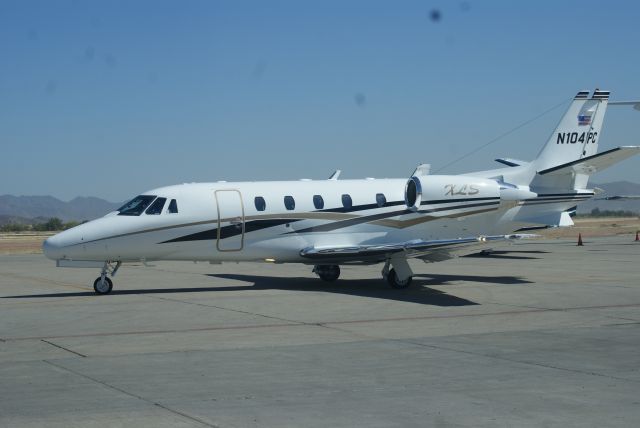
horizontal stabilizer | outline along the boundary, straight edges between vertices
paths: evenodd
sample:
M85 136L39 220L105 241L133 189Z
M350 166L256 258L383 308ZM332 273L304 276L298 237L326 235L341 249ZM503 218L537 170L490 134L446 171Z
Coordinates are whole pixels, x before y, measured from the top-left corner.
M515 167L528 164L529 162L516 159L508 158L497 158L499 159L495 159L495 161L508 166L511 167Z
M610 102L609 105L631 105L636 110L640 110L640 101L620 101L618 102Z
M546 169L538 172L539 175L563 175L575 173L578 174L585 174L589 175L602 170L634 155L640 153L640 146L623 146L577 160Z

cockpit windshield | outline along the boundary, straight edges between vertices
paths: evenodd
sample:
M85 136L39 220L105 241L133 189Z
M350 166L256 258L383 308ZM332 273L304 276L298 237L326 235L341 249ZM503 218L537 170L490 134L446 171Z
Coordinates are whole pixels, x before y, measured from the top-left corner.
M126 203L118 209L119 215L136 216L140 216L156 197L155 195L139 195L130 201Z

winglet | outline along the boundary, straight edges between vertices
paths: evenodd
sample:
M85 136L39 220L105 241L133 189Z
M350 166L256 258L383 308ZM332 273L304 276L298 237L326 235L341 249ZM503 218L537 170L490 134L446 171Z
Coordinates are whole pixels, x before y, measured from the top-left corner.
M339 177L341 173L341 171L342 170L338 169L333 172L333 173L328 179L328 180L332 180L334 181L338 180Z

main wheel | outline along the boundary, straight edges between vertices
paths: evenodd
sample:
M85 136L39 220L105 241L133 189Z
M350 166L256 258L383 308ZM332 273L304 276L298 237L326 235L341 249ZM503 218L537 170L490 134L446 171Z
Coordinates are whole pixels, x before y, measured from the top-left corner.
M409 287L412 281L412 277L411 276L407 278L403 281L400 281L396 273L395 269L392 268L389 272L387 276L387 280L391 287L395 289L403 289Z
M337 265L318 265L314 267L314 272L324 281L331 282L335 281L339 278L340 274L340 267Z
M94 282L94 290L97 294L101 295L110 293L112 291L113 285L112 280L105 276L104 281L102 281L102 277L98 277Z

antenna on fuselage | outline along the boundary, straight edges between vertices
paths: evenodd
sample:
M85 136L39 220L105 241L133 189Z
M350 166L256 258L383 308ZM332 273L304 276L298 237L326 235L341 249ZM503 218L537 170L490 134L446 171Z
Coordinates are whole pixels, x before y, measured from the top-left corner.
M411 176L420 176L429 175L431 168L431 164L419 164L414 171Z
M330 180L334 180L334 181L338 180L339 177L341 173L341 170L337 169L339 170L335 170L332 175L327 179Z

